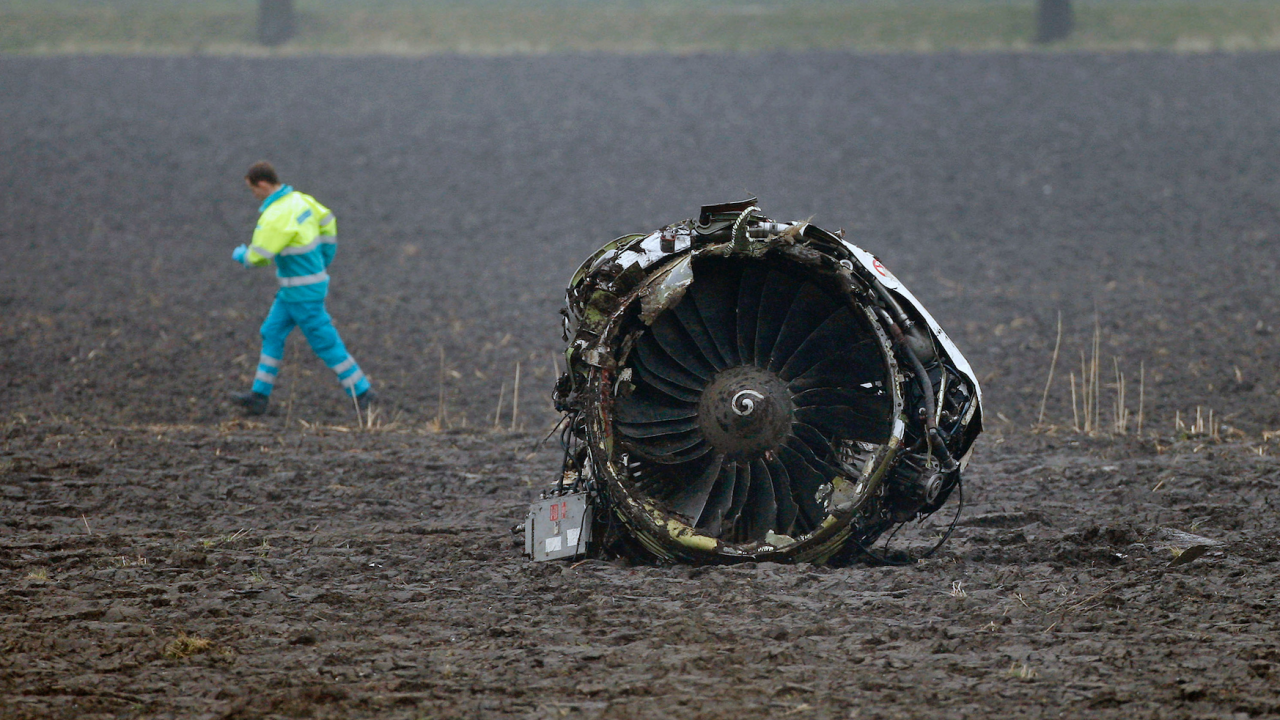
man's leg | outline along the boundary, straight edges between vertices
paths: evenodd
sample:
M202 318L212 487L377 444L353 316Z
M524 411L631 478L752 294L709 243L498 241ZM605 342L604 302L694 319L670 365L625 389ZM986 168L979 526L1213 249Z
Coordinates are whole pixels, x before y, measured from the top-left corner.
M296 322L289 312L288 306L277 299L273 304L260 330L262 338L262 349L252 390L256 393L266 396L271 394L283 359L286 339L295 326Z
M300 303L290 303L297 322L317 356L334 371L341 385L346 393L353 396L363 396L370 388L370 383L347 350L334 326L323 301Z

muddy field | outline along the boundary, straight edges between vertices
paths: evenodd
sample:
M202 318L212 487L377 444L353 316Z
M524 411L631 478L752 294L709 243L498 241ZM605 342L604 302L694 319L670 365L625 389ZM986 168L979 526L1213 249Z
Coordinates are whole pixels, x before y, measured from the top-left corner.
M368 59L0 58L0 718L798 717L1272 717L1280 714L1280 447L1269 431L1280 427L1280 249L1280 55L873 55L815 54L751 56ZM563 284L580 259L607 239L695 215L698 204L751 196L777 219L812 218L879 254L949 330L984 382L989 422L964 485L965 508L953 539L937 557L910 568L747 565L726 568L648 567L598 561L528 564L510 531L559 464L556 450L534 447L555 420L548 400ZM337 212L341 240L329 306L342 334L386 401L370 429L359 428L326 368L294 337L270 415L242 420L223 398L248 386L273 281L229 260L256 217L240 176L263 156ZM1096 331L1103 376L1099 435L1074 432L1071 388ZM956 503L897 540L924 544L950 522ZM1064 333L1042 425L1036 426L1061 312ZM1121 371L1131 417L1121 436L1112 410ZM510 402L518 362L522 389L517 413Z

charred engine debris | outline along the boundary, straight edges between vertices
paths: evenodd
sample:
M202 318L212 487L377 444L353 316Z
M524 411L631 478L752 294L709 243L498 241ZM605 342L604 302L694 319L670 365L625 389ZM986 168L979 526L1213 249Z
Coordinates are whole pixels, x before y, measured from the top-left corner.
M526 549L536 560L584 553L688 563L902 561L872 546L888 530L935 513L957 489L975 439L981 430L980 388L968 363L926 310L875 257L841 237L806 222L784 223L767 218L752 200L703 207L698 217L650 233L624 236L605 245L582 264L569 283L564 318L567 370L557 381L553 398L562 418L563 473L541 503L534 504L526 529ZM589 527L561 528L566 514ZM569 499L584 509L575 515Z

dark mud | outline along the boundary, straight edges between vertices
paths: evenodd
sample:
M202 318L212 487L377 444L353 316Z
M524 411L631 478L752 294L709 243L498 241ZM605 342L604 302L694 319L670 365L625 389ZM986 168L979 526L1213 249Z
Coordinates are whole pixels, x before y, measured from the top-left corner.
M1280 715L1280 560L1277 447L1266 431L1280 424L1277 275L1280 56L823 56L359 60L0 59L0 410L0 624L0 718L513 717L1266 717ZM953 334L984 381L990 422L964 486L966 509L951 541L935 558L908 568L747 565L729 568L635 567L597 561L530 565L509 530L558 464L555 451L532 449L553 418L547 403L561 287L578 260L605 239L692 215L699 203L754 193L773 215L840 227L886 260ZM256 423L239 420L220 398L248 382L271 283L230 263L255 214L238 177L258 157L272 157L292 180L336 209L342 238L330 307L350 346L388 399L372 430L361 430L321 364L294 338L273 413ZM1103 363L1126 372L1132 412L1143 373L1145 437L1084 438L1073 432L1068 380L1092 334L1096 309ZM1062 310L1063 355L1042 431L1031 433ZM956 503L894 541L923 548L948 525ZM1214 439L1176 426L1199 407L1225 423ZM518 360L524 398L512 432L510 395ZM490 427L502 393L501 431Z

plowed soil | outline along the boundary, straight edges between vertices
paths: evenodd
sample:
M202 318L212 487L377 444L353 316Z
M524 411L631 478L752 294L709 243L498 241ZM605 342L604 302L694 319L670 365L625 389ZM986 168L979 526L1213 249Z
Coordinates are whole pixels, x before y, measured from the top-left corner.
M1269 431L1280 424L1276 237L1280 237L1280 55L793 55L377 59L0 58L0 718L565 718L1274 717L1280 714L1280 450ZM559 467L557 450L536 446L555 421L548 398L560 341L556 314L565 281L582 258L607 239L692 216L699 205L751 195L776 219L812 218L880 255L948 329L983 380L988 424L964 483L965 508L951 541L932 559L907 567L661 567L598 560L529 564L510 530ZM257 214L240 176L261 157L337 212L341 242L329 306L340 331L385 400L366 428L302 340L294 337L270 414L243 420L224 398L250 383L273 280L230 261ZM925 547L951 523L958 502L894 538L895 547ZM1082 356L1099 364L1098 412L1085 414ZM1059 312L1064 330L1041 422L1041 399L1057 342Z

